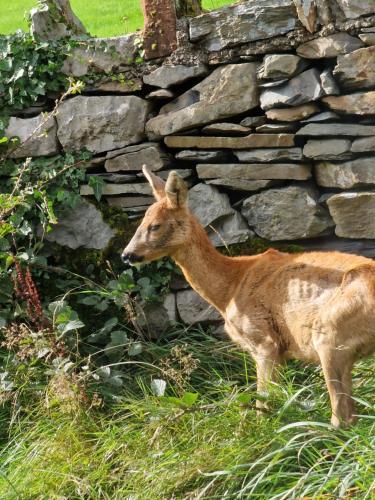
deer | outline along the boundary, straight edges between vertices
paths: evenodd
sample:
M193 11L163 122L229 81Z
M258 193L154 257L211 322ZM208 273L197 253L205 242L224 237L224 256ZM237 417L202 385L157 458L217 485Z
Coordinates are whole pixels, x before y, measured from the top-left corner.
M375 349L375 262L366 257L334 251L321 251L294 253L282 252L272 248L258 255L230 257L219 252L212 244L205 230L188 208L188 187L176 171L171 171L166 182L143 165L143 173L150 184L156 201L147 210L142 221L121 256L124 263L130 265L150 262L168 256L179 266L191 287L220 313L224 320L226 332L233 341L250 353L256 363L257 393L266 394L270 384L276 380L279 367L289 359L298 359L304 362L321 365L331 404L331 425L336 428L356 422L355 408L352 396L352 369L355 362L374 353ZM267 401L256 402L258 412L267 410Z

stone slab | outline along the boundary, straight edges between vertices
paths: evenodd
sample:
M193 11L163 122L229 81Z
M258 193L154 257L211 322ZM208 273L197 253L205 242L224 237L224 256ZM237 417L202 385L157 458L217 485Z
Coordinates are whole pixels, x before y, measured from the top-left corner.
M276 180L251 180L239 178L240 179L228 178L219 178L215 179L205 180L206 184L225 187L231 190L238 191L245 191L254 192L269 188L279 184Z
M352 157L351 148L351 141L346 139L320 139L318 140L308 140L304 147L303 151L303 155L308 158L316 160L337 160L348 159Z
M346 123L323 123L325 124L317 123L311 123L306 125L296 132L296 136L316 136L320 137L329 136L347 136L351 137L362 136L371 136L375 135L375 126L370 125L366 125Z
M183 65L164 65L154 70L143 78L143 82L148 85L154 86L166 89L172 86L181 84L190 79L205 76L208 71L206 66L202 64L202 65L189 66Z
M188 136L171 136L165 137L164 141L167 146L173 148L192 148L205 149L209 148L238 149L256 148L279 147L290 147L294 146L294 134L251 134L244 137L210 137Z
M228 152L220 150L215 151L213 150L184 150L177 153L176 152L175 159L191 162L214 162L222 160L228 160L230 155Z
M263 162L267 163L270 162L288 160L295 161L299 161L303 160L302 148L271 148L269 149L258 149L246 150L234 151L234 154L240 162L256 163Z
M119 195L124 194L147 195L151 195L152 193L150 185L145 183L136 184L134 183L127 184L107 184L103 186L102 191L102 195ZM83 196L89 196L94 194L93 188L87 185L82 185L80 189L80 194Z
M314 114L318 113L321 109L314 103L306 104L294 107L286 108L274 108L266 111L266 115L268 119L277 121L281 121L292 122L302 120L303 118L307 118Z
M354 140L351 147L351 151L357 153L362 153L375 151L375 136L371 137L359 139Z
M317 184L323 187L328 187L344 189L348 189L372 186L375 188L375 157L365 157L342 163L321 162L315 165L315 175Z
M127 147L117 151L122 153L114 156L115 152L111 152L107 157L109 156L105 163L105 168L107 172L130 171L141 171L144 164L152 171L157 171L169 165L171 161L171 159L169 155L163 151L158 143L150 142Z
M297 54L302 57L309 59L332 58L336 57L339 55L349 53L363 47L363 43L357 38L349 35L348 33L343 32L327 36L316 38L297 47Z
M322 100L329 108L342 114L367 115L375 115L375 91L369 91L367 92L336 96L332 96L324 97Z
M372 190L371 192L350 192L337 194L329 198L327 202L330 213L336 225L335 232L337 236L348 238L356 238L375 239L375 194Z
M355 51L349 54L338 57L336 66L334 69L334 74L343 89L348 90L353 90L371 88L375 86L375 46L370 46Z
M282 164L248 164L242 163L240 164L197 164L197 171L198 175L200 179L225 178L232 178L252 180L282 180L286 179L297 180L305 180L311 178L311 166L304 164L294 164L290 163Z

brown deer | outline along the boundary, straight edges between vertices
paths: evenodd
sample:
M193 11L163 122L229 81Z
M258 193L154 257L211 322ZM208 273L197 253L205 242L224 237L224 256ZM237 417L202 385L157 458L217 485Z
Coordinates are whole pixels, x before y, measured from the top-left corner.
M231 339L250 352L256 363L258 391L265 391L275 375L275 368L289 357L321 364L328 389L332 408L331 424L335 427L355 421L354 406L351 396L352 388L351 370L355 361L375 352L375 263L368 258L337 252L311 252L291 254L271 249L259 255L235 257L224 256L213 247L204 229L188 208L188 188L176 172L171 172L166 183L144 167L143 172L151 185L156 201L147 211L143 220L122 255L123 262L131 264L151 261L169 255L177 264L192 287L221 313L225 321L226 330Z

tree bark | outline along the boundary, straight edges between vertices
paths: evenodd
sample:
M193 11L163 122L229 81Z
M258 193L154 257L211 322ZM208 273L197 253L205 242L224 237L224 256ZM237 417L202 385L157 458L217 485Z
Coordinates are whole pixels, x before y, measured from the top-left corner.
M156 58L167 56L175 50L176 46L176 12L174 0L142 0L142 6L144 17L144 31L143 29L145 58L146 60Z
M203 12L202 5L202 0L176 0L176 12L177 18L184 17L193 17L199 15Z

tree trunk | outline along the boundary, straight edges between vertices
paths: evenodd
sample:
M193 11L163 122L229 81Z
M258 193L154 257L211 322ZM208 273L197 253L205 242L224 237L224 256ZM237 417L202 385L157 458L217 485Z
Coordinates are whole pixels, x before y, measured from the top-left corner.
M176 46L176 13L174 0L142 0L142 6L144 17L144 31L143 29L144 43L145 59L152 59L167 56L175 50Z
M202 7L202 0L176 0L176 12L177 18L184 17L193 17L201 14L203 10Z

